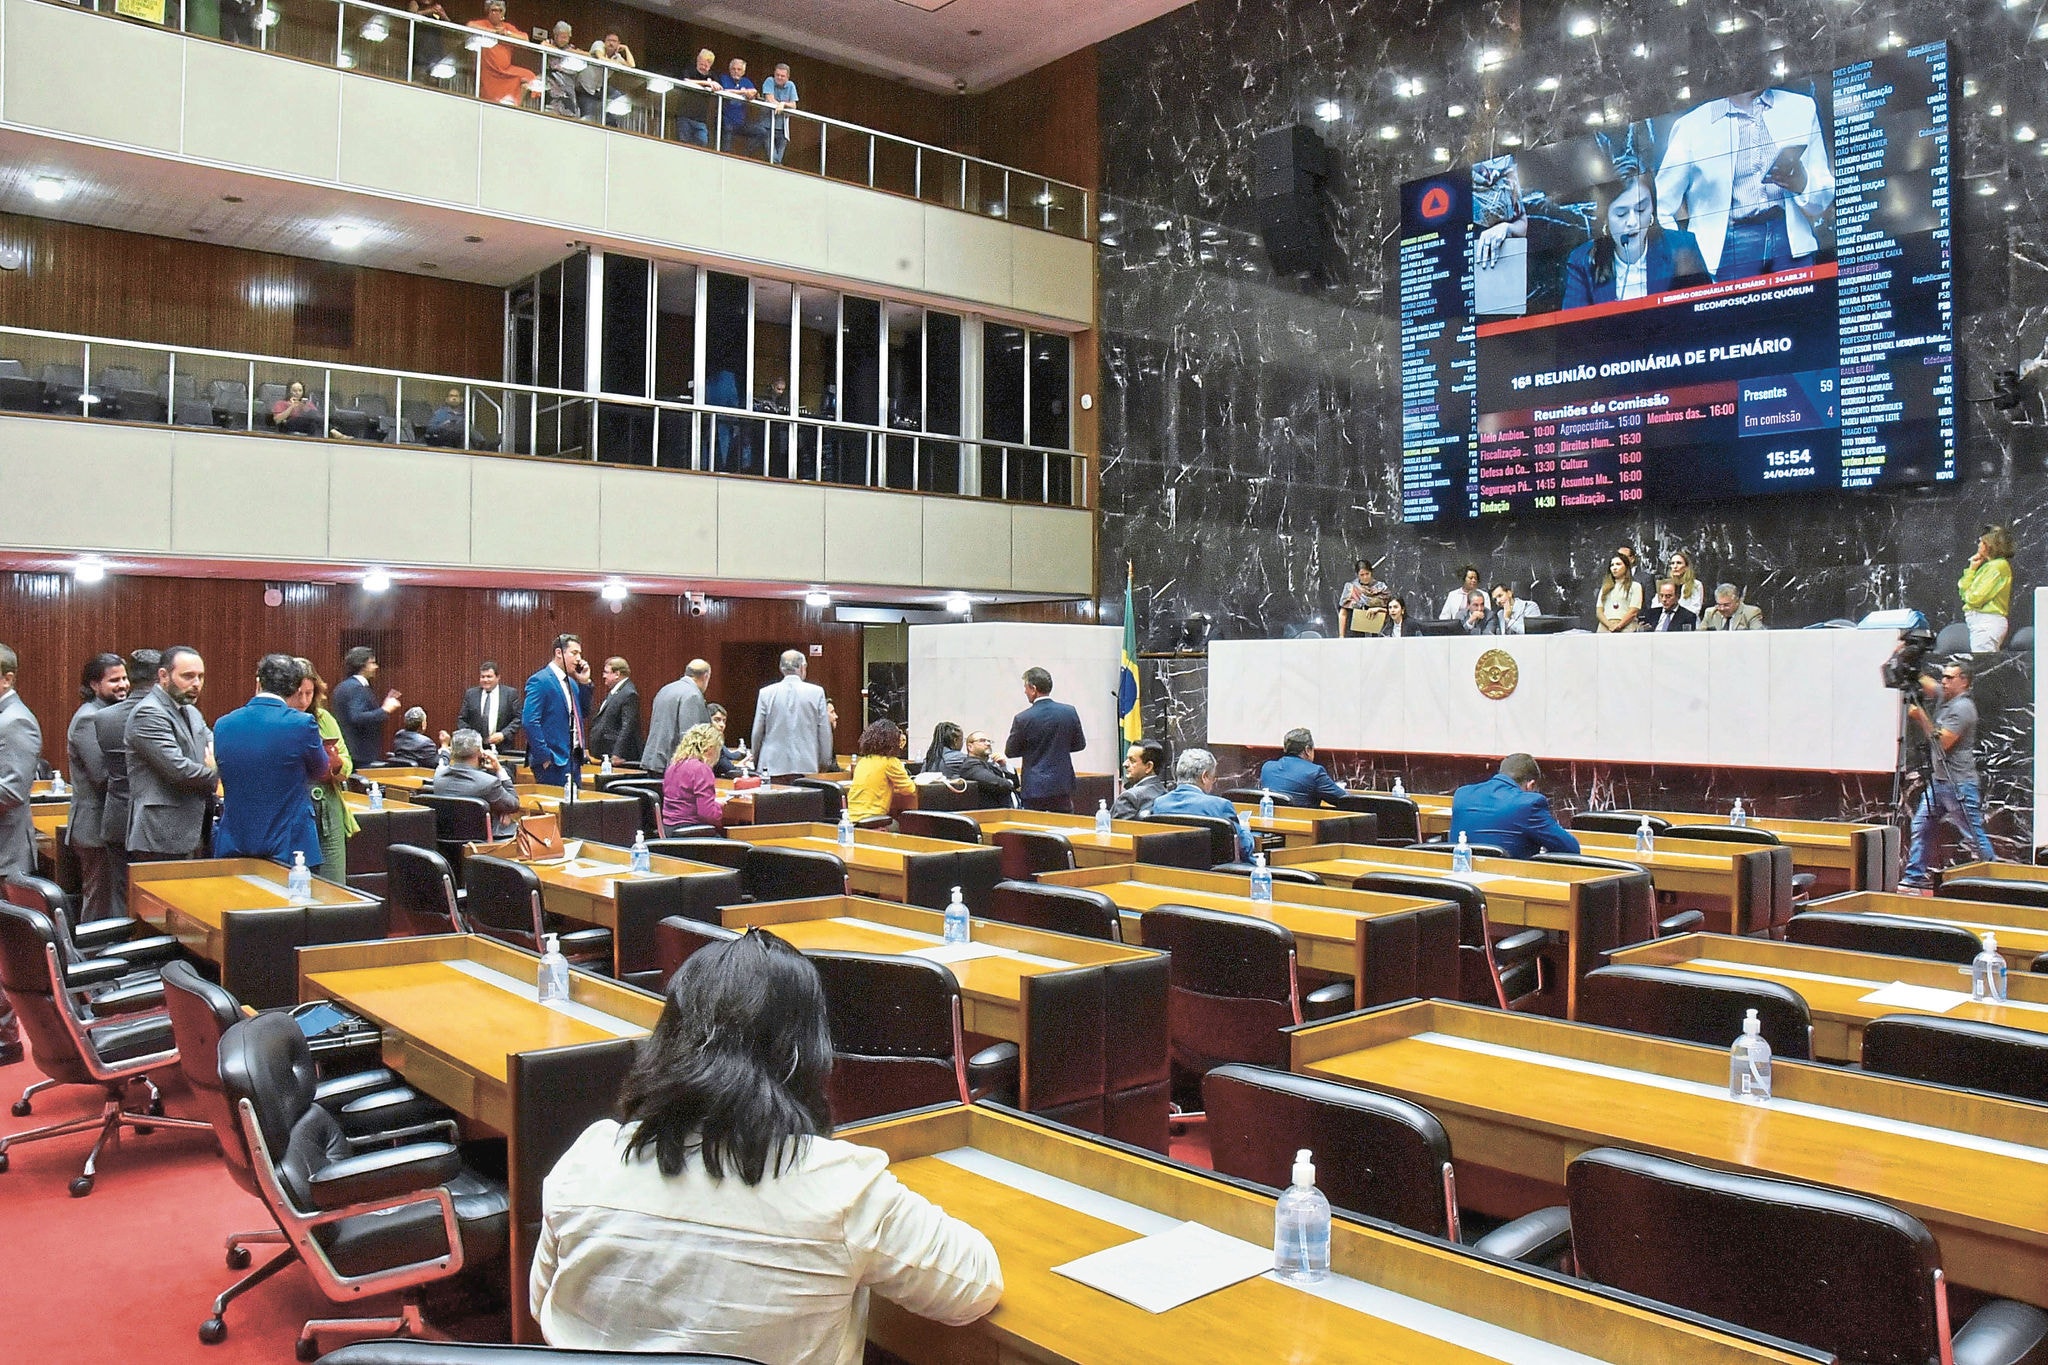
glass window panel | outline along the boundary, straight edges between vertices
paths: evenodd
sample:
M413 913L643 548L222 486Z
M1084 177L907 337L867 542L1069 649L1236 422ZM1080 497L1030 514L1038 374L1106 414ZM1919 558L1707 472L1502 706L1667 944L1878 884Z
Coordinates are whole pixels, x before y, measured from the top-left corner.
M587 360L588 350L589 269L588 253L579 253L562 264L562 299L560 388L582 391L589 389Z
M984 323L984 393L983 434L993 440L1019 442L1025 441L1024 381L1025 371L1025 334L1022 329L995 323Z
M541 272L537 278L537 339L536 362L533 382L539 386L561 387L562 333L562 266L556 265Z
M794 388L798 415L835 420L838 415L839 375L838 364L839 296L836 291L802 287L797 291L798 327L797 373ZM819 478L818 459L822 440L818 427L799 427L794 434L797 445L797 479L812 480Z
M840 408L842 420L872 426L881 424L882 307L876 300L848 296L843 299L841 336L843 389ZM872 440L864 433L839 433L832 444L836 458L829 459L824 478L843 483L869 484L872 479L874 450Z
M598 404L597 421L598 460L609 463L647 466L652 465L655 429L655 409L608 403Z
M1070 363L1070 341L1064 334L1034 333L1030 337L1031 370L1029 443L1043 447L1067 450L1071 445L1071 427L1069 407Z
M712 271L708 276L706 311L706 389L704 401L713 407L744 409L750 346L748 325L750 281L743 277ZM712 467L721 472L758 473L756 424L720 417L713 428Z
M602 346L600 387L607 393L647 396L647 329L651 263L646 259L608 252L603 257L603 309L601 327Z
M926 313L926 397L924 430L958 435L961 430L962 320L958 315L933 311Z
M535 352L537 317L537 281L529 279L521 282L508 291L507 326L508 372L513 383L531 384L536 382Z
M754 280L753 406L755 410L787 414L790 409L789 393L793 286L785 281Z
M695 399L697 275L695 266L660 261L655 267L656 309L656 335L654 397L691 403ZM687 429L678 423L679 432Z

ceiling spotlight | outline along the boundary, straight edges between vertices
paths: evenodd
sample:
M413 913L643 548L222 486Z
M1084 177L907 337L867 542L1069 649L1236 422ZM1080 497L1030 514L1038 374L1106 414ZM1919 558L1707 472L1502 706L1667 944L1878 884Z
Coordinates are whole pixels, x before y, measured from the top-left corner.
M1154 230L1163 232L1172 230L1174 223L1169 219L1163 219L1153 224Z
M1601 111L1596 110L1589 113L1585 117L1586 126L1599 127L1605 122L1605 116Z
M95 559L84 559L74 564L73 571L74 580L79 583L88 584L101 582L105 578L106 570L103 563Z
M1650 56L1648 45L1644 43L1638 43L1632 50L1633 55L1639 59L1646 59Z
M971 598L965 593L957 592L952 594L946 599L945 606L947 611L955 615L966 615L970 613L972 608Z
M1314 111L1316 117L1322 122L1333 122L1339 119L1342 114L1341 106L1335 101L1325 99L1316 105Z
M1432 160L1438 163L1448 163L1451 158L1450 150L1446 147L1437 147L1432 150Z
M386 591L393 585L389 573L381 569L373 569L365 572L362 582L363 589L372 593L381 593Z
M385 41L390 34L386 19L381 15L374 15L359 28L359 35L366 41L374 43Z
M32 188L33 197L43 202L55 202L62 199L68 190L65 182L55 177L41 176L34 181Z
M2002 102L1995 102L1986 109L1987 114L1992 117L2002 117L2005 113L2005 107Z
M820 610L828 608L832 605L832 598L829 592L817 589L806 592L804 599L806 607Z
M1540 92L1553 92L1560 88L1560 82L1558 77L1552 75L1545 77L1537 83L1535 88Z
M1716 33L1723 36L1729 35L1737 32L1745 27L1744 21L1737 17L1728 17L1717 22L1714 27Z
M1523 141L1519 134L1510 132L1502 135L1499 139L1500 146L1512 148L1521 146Z
M364 235L360 227L345 224L333 227L330 234L330 240L333 246L344 250L357 248L362 242Z
M1464 117L1467 112L1466 106L1459 104L1453 104L1447 107L1447 116L1454 118Z
M1423 94L1426 88L1424 80L1420 77L1411 77L1404 81L1397 82L1395 86L1396 95L1403 98L1409 98Z
M450 80L456 73L456 63L452 58L444 56L430 66L428 74L436 80Z
M1393 125L1383 125L1378 131L1378 137L1384 141L1391 141L1399 138L1399 129Z
M1105 209L1098 213L1098 222L1106 224L1118 221L1118 215L1112 210Z
M603 584L600 590L600 596L603 601L616 603L625 601L630 595L629 588L625 583L618 580L611 580Z
M1580 16L1570 21L1567 32L1573 37L1584 38L1592 36L1599 31L1599 22L1591 16Z
M1482 72L1491 71L1505 64L1506 56L1501 50L1490 48L1481 51L1477 59L1477 68Z
M1989 197L1995 195L1999 192L1998 186L1992 182L1987 180L1980 183L1977 188L1977 193L1981 196Z
M2015 140L2024 143L2033 142L2037 136L2036 131L2029 125L2021 125L2014 129L2013 136Z

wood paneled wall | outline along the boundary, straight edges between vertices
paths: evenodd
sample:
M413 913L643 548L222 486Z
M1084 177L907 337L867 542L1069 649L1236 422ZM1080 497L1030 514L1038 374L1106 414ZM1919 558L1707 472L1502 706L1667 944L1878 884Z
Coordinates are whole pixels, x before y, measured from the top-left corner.
M346 364L484 378L500 377L503 352L503 292L492 287L37 218L0 214L0 245L23 252L22 268L0 273L0 322L31 328Z
M962 100L957 150L1093 189L1099 185L1101 135L1098 94L1098 62L1096 49L1090 46L988 92Z
M557 632L578 633L596 679L606 656L627 658L646 711L655 691L697 656L714 666L710 697L730 708L733 735L747 732L758 688L775 680L773 657L785 648L823 647L808 669L838 708L837 749L849 752L862 724L862 628L830 622L797 602L712 598L707 616L690 619L674 597L635 597L616 614L589 593L396 586L378 596L351 585L287 585L282 606L264 606L265 583L233 580L113 576L96 585L77 585L68 575L0 573L0 639L20 655L19 690L43 726L45 757L65 768L64 738L83 662L98 651L190 644L205 656L208 676L200 710L211 720L249 700L257 659L275 649L314 659L331 685L339 680L341 653L358 642L381 650L379 686L401 690L406 704L426 707L430 731L451 726L480 660L495 659L508 679L521 684L547 661Z

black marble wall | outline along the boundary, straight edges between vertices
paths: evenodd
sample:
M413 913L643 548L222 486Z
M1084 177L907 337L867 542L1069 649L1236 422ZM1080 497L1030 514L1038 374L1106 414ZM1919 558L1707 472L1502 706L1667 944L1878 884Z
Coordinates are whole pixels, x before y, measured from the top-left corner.
M1739 581L1774 625L1792 626L1906 603L1940 624L1960 617L1954 585L1984 521L2008 521L2017 536L2015 627L2031 621L2030 587L2048 573L2048 425L2024 425L1988 405L1993 374L2039 352L2048 336L2048 253L2040 222L2048 203L2048 26L2035 3L1831 0L1574 0L1200 0L1102 46L1102 600L1108 606L1133 560L1147 647L1164 648L1173 622L1206 611L1225 637L1275 636L1312 626L1334 634L1333 598L1360 553L1382 560L1381 577L1433 613L1465 561L1518 583L1548 611L1589 615L1593 580L1622 539L1659 558L1688 547L1705 581ZM1404 528L1399 521L1398 329L1391 304L1397 185L1437 167L1584 134L1596 114L1609 126L1771 80L1775 68L1810 73L1944 35L1954 44L1955 221L1964 482L1946 490L1819 496ZM1348 267L1341 279L1308 289L1271 278L1256 238L1249 153L1258 131L1297 120L1312 122L1330 143L1340 171L1331 193ZM2003 754L1991 796L2005 831L2022 834L2032 722L2022 689L1994 725ZM1156 668L1147 703L1170 742L1202 738L1200 671L1176 662Z

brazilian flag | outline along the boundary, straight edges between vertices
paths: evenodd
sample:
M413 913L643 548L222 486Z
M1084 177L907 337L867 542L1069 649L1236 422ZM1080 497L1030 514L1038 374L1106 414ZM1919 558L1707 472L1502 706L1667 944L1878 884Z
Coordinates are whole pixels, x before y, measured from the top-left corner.
M1130 746L1143 738L1143 725L1140 709L1140 695L1136 663L1138 652L1136 638L1132 567L1127 563L1127 580L1124 604L1124 620L1121 667L1118 691L1119 723L1119 764Z

